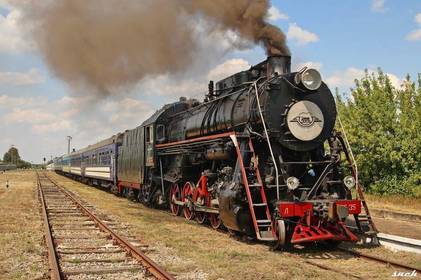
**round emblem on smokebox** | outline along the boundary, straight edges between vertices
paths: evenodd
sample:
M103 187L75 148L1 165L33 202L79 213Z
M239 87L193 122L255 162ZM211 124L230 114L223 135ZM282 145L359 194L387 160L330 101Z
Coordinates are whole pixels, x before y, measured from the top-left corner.
M294 137L300 140L305 141L310 141L314 139L319 136L323 129L324 119L323 114L319 107L315 103L308 101L299 101L293 105L288 112L287 117L287 121L288 127Z

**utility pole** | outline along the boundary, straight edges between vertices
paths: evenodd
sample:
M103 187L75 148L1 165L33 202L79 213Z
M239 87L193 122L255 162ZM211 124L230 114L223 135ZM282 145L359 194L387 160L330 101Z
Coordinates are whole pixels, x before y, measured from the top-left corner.
M71 136L67 136L68 144L68 154L70 154L70 146L72 138Z

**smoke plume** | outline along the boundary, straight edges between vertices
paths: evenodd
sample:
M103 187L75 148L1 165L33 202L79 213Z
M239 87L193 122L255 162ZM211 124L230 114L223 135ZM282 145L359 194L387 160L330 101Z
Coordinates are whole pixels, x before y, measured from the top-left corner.
M47 0L43 1L26 0L25 18L31 27L36 42L52 72L72 86L87 86L103 94L111 93L120 87L134 85L147 76L181 72L199 59L198 55L203 47L199 39L208 33L232 31L242 39L256 44L260 44L265 48L268 55L279 54L289 54L284 33L276 27L266 22L267 13L270 6L269 0L145 0L141 1L125 0ZM196 24L199 20L206 25L199 32ZM216 46L221 43L216 41L212 44ZM239 47L234 44L233 48Z

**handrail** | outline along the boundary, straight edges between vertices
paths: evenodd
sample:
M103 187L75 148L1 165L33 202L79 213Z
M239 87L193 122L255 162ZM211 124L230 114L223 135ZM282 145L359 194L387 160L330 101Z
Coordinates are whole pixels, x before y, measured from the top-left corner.
M337 117L344 137L345 143L347 147L346 147L349 152L351 161L351 167L354 167L355 178L356 184L357 185L359 184L358 177L358 167L355 159L350 145L344 128L340 117L338 113Z
M275 168L276 180L277 196L277 200L281 199L280 198L279 191L279 173L276 161L273 152L268 133L264 117L262 112L260 103L258 90L257 85L257 81L259 80L257 80L252 83L255 89L255 90L257 105L259 112L260 118L261 118L265 134L266 139L269 149L273 163Z

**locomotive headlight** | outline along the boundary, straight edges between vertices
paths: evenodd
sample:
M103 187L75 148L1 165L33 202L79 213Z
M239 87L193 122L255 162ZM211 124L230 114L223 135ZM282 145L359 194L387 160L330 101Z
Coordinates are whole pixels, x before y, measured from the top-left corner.
M288 177L287 180L287 186L289 190L294 190L298 187L300 183L298 179L295 177Z
M309 68L302 71L298 72L295 77L295 81L297 85L302 84L306 89L311 90L315 90L319 89L322 83L322 80L321 75L317 70L310 68Z
M344 182L345 186L349 189L352 189L355 185L356 184L355 180L353 176L347 176L344 178Z

